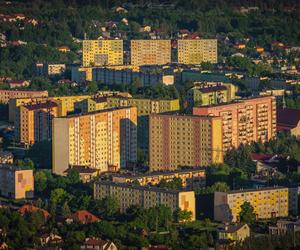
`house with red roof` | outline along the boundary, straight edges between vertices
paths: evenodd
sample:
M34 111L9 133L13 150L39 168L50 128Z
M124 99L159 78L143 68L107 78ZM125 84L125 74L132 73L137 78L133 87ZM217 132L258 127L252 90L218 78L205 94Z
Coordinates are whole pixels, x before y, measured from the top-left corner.
M86 224L90 223L99 222L100 220L100 218L99 218L88 211L86 210L78 210L78 211L71 215L66 221L68 223L72 223L74 221L78 221L82 223L82 224Z
M284 131L288 131L293 135L297 137L300 137L300 111L299 109L283 108L277 108L277 132Z
M26 87L30 85L30 82L26 80L12 80L8 82L10 87L11 88L15 88Z
M18 211L22 216L26 214L27 213L37 212L41 212L42 213L45 220L48 220L50 217L50 215L48 211L34 206L30 204L26 204L24 205L18 209Z
M86 238L84 242L82 243L81 248L82 249L88 249L107 250L117 250L117 248L115 244L111 241L107 240L102 240L98 238Z

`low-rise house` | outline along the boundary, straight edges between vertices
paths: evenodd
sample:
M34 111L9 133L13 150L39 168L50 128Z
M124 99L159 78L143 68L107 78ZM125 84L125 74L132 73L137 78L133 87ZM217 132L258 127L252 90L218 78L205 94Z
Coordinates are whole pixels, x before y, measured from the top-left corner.
M98 217L89 212L85 210L79 210L70 216L66 221L68 224L73 222L76 221L77 221L83 224L87 224L97 222L101 221L100 220Z
M65 171L68 172L72 169L76 169L74 170L78 171L80 178L80 180L84 183L90 182L92 179L98 176L99 172L97 169L94 169L82 166L71 166L73 167Z
M40 239L41 246L51 246L61 244L63 241L61 236L55 234L49 233L51 234L45 233L47 234L43 234L39 237Z
M225 224L220 227L217 231L218 235L218 240L222 240L222 241L226 240L233 241L243 241L247 238L250 237L250 229L248 225L246 224L241 223L237 223L235 224Z
M10 88L14 88L27 87L30 85L30 82L26 80L12 80L8 82L10 87Z
M41 212L45 220L45 221L49 219L50 217L50 215L48 211L34 206L30 204L26 204L24 205L18 209L18 211L22 216L26 214L27 213L37 212Z
M299 232L300 230L300 221L298 220L299 221L282 220L278 220L276 223L276 225L269 226L269 234L274 235L284 235L288 233L292 233Z
M259 177L270 177L279 176L282 174L278 172L277 167L277 166L279 162L279 158L277 155L258 153L251 153L251 157L252 161L256 164L256 169L255 174Z
M58 47L57 49L60 53L61 52L65 53L70 52L70 48L67 46L60 46L62 47Z
M111 241L107 240L102 240L98 238L86 238L84 242L81 245L81 249L89 249L106 250L117 250L117 248L115 244Z
M0 248L1 250L8 249L8 244L5 242L0 242Z
M278 132L283 131L288 131L293 135L297 137L299 137L300 135L300 111L299 109L283 108L277 108L277 130Z
M13 162L14 158L12 153L7 151L4 151L0 150L0 164L13 164Z

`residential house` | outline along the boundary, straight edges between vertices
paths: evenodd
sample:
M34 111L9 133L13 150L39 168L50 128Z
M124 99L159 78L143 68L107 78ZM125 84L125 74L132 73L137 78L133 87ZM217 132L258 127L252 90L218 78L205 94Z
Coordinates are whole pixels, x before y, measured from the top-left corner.
M300 221L280 220L279 219L276 223L276 225L273 225L269 226L269 234L274 235L284 235L288 233L292 233L299 232L300 230Z
M71 215L66 221L68 224L74 222L72 221L77 221L82 223L83 224L87 224L97 222L101 221L100 220L98 217L89 212L85 210L78 210L78 211Z
M18 209L18 211L22 216L26 214L27 213L37 212L41 212L45 220L45 221L49 219L50 217L50 215L48 211L37 207L30 204L26 204L22 206Z
M82 243L81 248L82 249L88 249L107 250L117 250L117 248L115 244L112 241L108 240L102 240L98 238L86 238L84 242Z
M246 224L241 223L237 223L235 224L225 224L220 227L217 231L218 235L218 240L222 240L239 241L243 241L247 238L250 237L250 229L248 225Z
M297 137L299 137L300 135L300 111L299 109L283 108L277 108L277 132L284 131L288 131L293 135Z

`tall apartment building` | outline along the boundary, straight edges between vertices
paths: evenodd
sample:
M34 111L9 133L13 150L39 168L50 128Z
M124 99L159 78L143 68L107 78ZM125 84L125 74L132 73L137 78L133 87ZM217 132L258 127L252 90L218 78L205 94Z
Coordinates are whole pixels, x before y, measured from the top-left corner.
M187 98L189 106L189 107L198 106L204 106L209 105L229 102L235 99L235 94L237 90L237 88L232 84L223 83L219 82L206 82L201 83L195 82L193 87L187 91Z
M169 40L131 40L131 64L134 65L161 65L166 64L171 62L171 41Z
M269 188L255 189L243 190L239 190L227 192L215 192L214 197L214 219L218 221L229 222L235 222L239 221L239 214L241 210L241 206L246 202L250 202L254 209L257 219L267 219L279 217L287 217L289 209L288 194L288 188L282 187L267 187Z
M86 99L92 98L92 96L88 95L83 95L79 96L70 96L50 97L28 98L23 98L13 99L9 101L9 121L14 123L16 119L19 119L15 116L18 114L17 112L20 107L19 106L32 104L32 105L40 103L49 101L54 102L58 105L58 116L65 116L70 112L74 112L75 107L75 103L79 102Z
M31 145L37 142L45 140L51 140L52 136L52 122L53 118L58 116L58 105L54 102L48 101L40 103L33 104L29 104L21 106L17 111L15 126L15 132L16 140L21 143L27 145Z
M204 187L206 183L206 176L204 168L199 168L195 169L188 169L171 171L157 172L150 173L144 174L131 175L127 174L117 174L112 176L112 181L115 183L132 183L137 181L141 186L151 185L155 185L159 184L162 180L169 181L173 180L175 178L180 178L182 181L182 187L190 189Z
M173 170L181 166L190 166L194 167L205 166L215 163L223 163L222 132L222 121L220 117L216 117L168 114L150 114L149 137L150 167L150 171Z
M18 199L25 199L29 198L29 199L34 197L34 183L33 170L26 169L22 169L18 167L11 165L0 164L0 196L4 196L9 198Z
M85 66L92 66L115 65L122 65L123 63L123 40L83 40L83 54L82 56L83 60L82 65Z
M181 39L183 40L178 40L178 63L187 64L199 64L203 62L217 63L218 58L217 51L217 39L194 39L190 40L186 39Z
M79 114L55 118L53 121L53 135L52 139L53 159L53 172L61 175L71 166L84 166L96 169L100 172L104 172L110 169L116 170L126 166L126 162L135 162L137 157L137 138L136 134L137 118L137 111L135 107L126 107L122 108L102 110L93 112L86 114Z
M44 97L48 97L48 91L38 91L12 90L0 90L0 103L6 104L10 101L8 100L19 98L29 98Z
M276 101L274 96L267 96L265 97L261 97L245 99L230 103L226 103L215 105L199 107L193 107L193 115L207 116L207 115L211 116L222 117L223 137L223 145L224 151L234 147L238 147L241 143L245 144L253 141L257 141L261 140L263 142L268 141L276 135Z
M162 113L172 111L178 111L180 108L179 100L177 99L168 100L158 99L131 98L108 97L107 102L108 107L112 108L117 107L132 106L137 107L138 123L138 144L139 148L143 150L146 154L148 152L149 140L149 115L153 113Z
M102 199L109 196L114 197L119 203L121 212L124 213L129 207L134 205L138 205L146 209L160 205L164 205L170 207L172 211L179 209L189 211L192 213L192 220L195 220L195 195L194 191L181 191L169 190L161 188L145 186L134 186L129 184L123 183L117 183L101 181L94 184L94 199Z

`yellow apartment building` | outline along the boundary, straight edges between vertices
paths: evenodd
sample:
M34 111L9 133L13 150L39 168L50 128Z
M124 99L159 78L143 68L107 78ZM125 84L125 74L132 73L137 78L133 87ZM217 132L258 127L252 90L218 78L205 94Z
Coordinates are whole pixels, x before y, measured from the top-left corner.
M83 59L82 64L84 67L89 66L93 66L116 65L122 65L123 63L123 40L84 40L83 43L83 53L82 57Z
M147 153L149 144L149 115L153 113L162 113L172 111L179 111L180 107L179 99L168 100L160 99L131 98L109 97L107 99L107 104L109 108L131 106L137 107L138 123L138 145L140 149Z
M171 62L171 41L169 40L131 40L131 64L135 66L144 65L161 65L166 64Z
M203 62L217 63L218 60L217 39L194 39L190 40L186 39L181 39L183 40L178 40L178 63L187 64L200 64Z
M23 98L13 99L9 101L9 121L11 122L15 122L17 113L17 111L20 107L20 106L28 104L36 104L49 101L54 102L58 105L58 116L66 116L69 112L73 112L75 107L75 103L78 102L82 101L82 100L91 98L91 96L89 95L83 95L81 96L70 96L52 97L30 98Z
M170 207L172 211L179 209L189 211L192 213L192 220L195 220L196 215L195 206L195 195L194 191L180 191L170 190L154 187L136 186L124 183L116 183L103 181L99 181L94 184L94 199L102 199L109 196L115 198L119 203L121 212L124 213L129 207L134 205L138 205L146 209L160 205L164 205Z
M137 157L137 138L136 134L137 118L137 112L135 107L124 107L122 108L110 109L92 112L85 114L79 114L54 118L52 134L53 172L57 174L63 175L70 166L78 166L87 167L99 170L99 172L105 172L109 170L117 170L126 166L126 162L135 162Z
M31 98L44 97L48 97L48 91L36 91L18 90L0 90L0 103L7 104L11 99L22 98Z
M270 187L266 188L258 189L238 190L227 192L215 192L214 197L214 218L216 221L231 222L239 222L239 214L241 211L241 206L245 202L249 202L253 207L256 214L257 219L267 219L281 217L287 217L289 210L289 199L288 188L282 187Z
M150 114L149 133L150 171L155 171L174 170L181 166L187 166L194 167L207 166L214 163L223 163L222 128L222 120L220 117L198 116L188 115L166 114Z
M19 199L30 199L34 197L34 183L33 170L26 169L22 169L13 165L0 164L0 195L8 198Z

